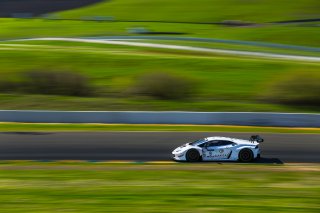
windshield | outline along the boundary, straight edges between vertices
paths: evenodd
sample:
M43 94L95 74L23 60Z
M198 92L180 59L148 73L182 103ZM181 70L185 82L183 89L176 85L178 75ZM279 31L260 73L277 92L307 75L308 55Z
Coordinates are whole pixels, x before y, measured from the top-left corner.
M207 141L206 140L205 138L203 139L197 140L191 143L190 144L190 145L195 146L199 145Z

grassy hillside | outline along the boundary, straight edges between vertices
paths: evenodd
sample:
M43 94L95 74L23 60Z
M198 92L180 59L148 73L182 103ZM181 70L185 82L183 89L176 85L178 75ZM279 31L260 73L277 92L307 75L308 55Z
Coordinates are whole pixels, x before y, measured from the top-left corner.
M67 70L88 76L93 85L103 92L103 96L91 97L73 97L38 95L28 95L21 93L7 93L3 92L0 96L0 108L5 109L55 109L78 110L164 110L229 111L318 111L318 109L307 108L298 108L260 102L259 97L269 91L269 84L278 79L296 73L308 72L313 73L319 71L319 64L288 61L247 58L191 52L186 53L179 51L107 45L95 45L60 42L56 43L42 42L37 47L37 42L31 42L32 46L2 46L0 54L1 74L2 80L19 78L23 72L31 70ZM184 100L165 100L136 96L128 93L139 77L150 72L165 72L195 80L194 89L195 95Z
M202 22L214 22L226 20L241 20L253 22L265 22L286 20L295 19L319 18L320 1L316 0L265 0L151 0L115 0L107 1L91 6L64 12L60 14L66 18L77 18L87 16L112 16L117 20L171 21Z
M319 18L320 1L314 0L295 1L285 0L280 1L272 0L184 0L112 0L81 8L67 11L59 13L58 17L63 18L82 19L87 17L100 16L113 16L117 22L108 21L104 22L95 21L43 20L0 19L1 28L0 33L0 39L5 39L27 37L41 37L56 36L65 37L123 35L137 35L129 30L137 28L142 28L155 34L160 33L172 32L181 34L180 36L213 38L252 41L257 41L278 43L311 46L320 46L320 31L317 26L319 23L305 23L285 25L266 24L247 27L232 27L208 24L168 23L166 22L220 22L226 20L238 20L261 23L266 22L298 19ZM133 22L136 20L143 22ZM162 20L167 23L161 23Z
M0 19L0 23L1 27L0 32L0 39L24 38L29 37L68 37L91 36L103 36L126 35L136 35L129 32L128 29L139 27L144 27L149 30L156 32L180 32L186 34L180 36L228 39L250 41L257 41L278 43L298 45L320 47L320 31L317 27L311 26L302 26L292 25L280 26L268 25L260 27L226 27L214 25L190 24L152 23L140 23L118 22L99 22L77 21L42 20L32 20L4 19Z
M183 110L206 111L274 111L297 112L319 112L319 107L274 104L276 102L262 100L261 96L267 95L273 82L297 73L319 73L319 63L307 63L295 61L284 61L200 53L106 45L57 42L24 42L35 46L4 46L0 47L1 80L21 78L22 73L32 70L68 70L88 77L92 85L102 91L99 95L88 97L42 95L38 93L26 94L22 92L2 92L10 89L8 82L0 94L0 109L50 109L73 110ZM239 20L260 23L296 19L319 18L320 1L314 0L285 0L279 1L271 0L122 0L113 0L82 8L59 13L59 17L76 19L93 16L114 16L116 21L55 20L43 19L0 19L0 39L35 37L81 37L131 35L138 35L132 32L132 28L143 28L154 34L164 34L172 32L182 33L179 36L279 43L315 47L320 46L320 32L316 23L307 23L282 25L274 24L264 24L247 27L229 27L220 25L189 23L160 23L165 22L218 22L226 20ZM137 89L132 87L142 75L152 72L164 72L193 79L196 83L193 97L183 100L166 100L132 95L129 91ZM218 43L167 41L165 43L225 49L319 56L319 52L310 52L298 50ZM139 20L145 22L133 22ZM164 41L152 41L155 43Z

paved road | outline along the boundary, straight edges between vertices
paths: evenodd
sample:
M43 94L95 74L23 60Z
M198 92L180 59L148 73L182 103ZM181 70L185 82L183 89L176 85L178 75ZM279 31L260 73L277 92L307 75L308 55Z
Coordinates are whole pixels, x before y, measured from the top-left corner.
M267 58L276 59L295 60L313 62L320 62L320 57L306 56L279 54L260 52L247 51L233 50L228 50L209 48L197 47L177 45L161 44L150 43L144 42L137 42L122 40L95 39L85 38L33 38L31 39L21 39L15 41L30 41L34 40L45 41L66 41L73 42L94 43L107 44L127 46L146 47L166 49L180 50L187 51L193 51L211 53L216 53L221 54L241 56L252 57ZM16 44L17 48L20 44Z
M220 133L198 132L90 132L48 133L26 132L19 132L15 133L0 133L0 159L5 160L66 160L70 159L79 160L130 160L141 161L170 160L172 149L186 142L191 141L208 136L217 135L244 138L249 138L251 134L243 133ZM265 142L261 145L263 158L260 162L272 163L291 162L315 162L320 163L320 134L310 134L306 135L298 134L260 134L265 138Z

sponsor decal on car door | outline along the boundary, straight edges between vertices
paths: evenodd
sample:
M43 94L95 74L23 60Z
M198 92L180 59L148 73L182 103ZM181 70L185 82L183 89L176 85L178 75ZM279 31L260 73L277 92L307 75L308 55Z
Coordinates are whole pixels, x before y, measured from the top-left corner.
M219 146L219 142L215 143L210 143L206 146L203 147L203 155L202 157L204 161L208 161L219 160L228 159L229 155L230 157L231 149L231 145L227 145Z
M220 159L228 159L230 157L231 151L231 147L233 146L229 145L224 145L226 146L219 146L219 153L221 154Z

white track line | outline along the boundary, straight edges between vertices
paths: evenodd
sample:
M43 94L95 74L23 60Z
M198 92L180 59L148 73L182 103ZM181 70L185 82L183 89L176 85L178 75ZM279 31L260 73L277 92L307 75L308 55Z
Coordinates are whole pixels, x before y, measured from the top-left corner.
M246 51L230 50L226 50L206 48L198 47L186 46L176 45L160 44L140 42L121 41L117 40L102 40L94 39L72 38L49 38L51 37L46 38L21 39L18 41L68 41L72 42L95 43L105 44L120 45L127 46L146 47L166 49L193 51L201 52L214 53L233 55L244 56L257 57L277 59L294 60L314 62L320 62L320 57L304 56L293 55L279 54L268 53L258 52ZM17 41L19 40L14 40Z

